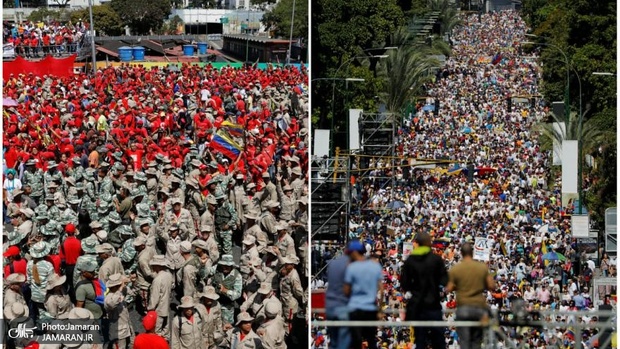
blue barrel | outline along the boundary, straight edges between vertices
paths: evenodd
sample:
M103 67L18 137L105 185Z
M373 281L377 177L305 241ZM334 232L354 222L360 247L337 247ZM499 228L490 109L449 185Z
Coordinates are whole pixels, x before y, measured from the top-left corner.
M194 54L194 46L192 45L183 45L183 52L185 56L193 56Z
M125 47L121 47L118 49L119 53L119 57L121 62L128 62L132 61L132 49L131 47L123 46Z
M137 47L133 47L133 54L134 60L139 61L144 61L145 53L145 48L140 46L135 46Z
M200 55L205 55L207 52L208 44L205 42L198 42L197 45L198 51Z

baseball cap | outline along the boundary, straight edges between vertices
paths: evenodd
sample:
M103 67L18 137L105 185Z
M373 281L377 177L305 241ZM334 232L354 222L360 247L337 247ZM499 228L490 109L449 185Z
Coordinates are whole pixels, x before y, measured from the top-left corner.
M352 252L356 252L365 253L366 249L364 245L361 241L357 240L353 240L348 243L348 244L345 251L346 254L350 254Z

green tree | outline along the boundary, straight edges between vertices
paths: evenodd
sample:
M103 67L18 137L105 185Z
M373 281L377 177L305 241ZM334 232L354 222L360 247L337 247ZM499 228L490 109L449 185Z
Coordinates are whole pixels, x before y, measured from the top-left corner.
M433 67L439 67L439 62L435 59L429 57L433 50L432 48L424 45L405 45L399 46L398 50L390 51L389 56L385 60L383 72L385 79L385 90L381 95L382 99L386 106L387 110L393 113L401 113L409 103L414 102L414 98L419 95L421 86L431 78L430 72ZM404 26L392 36L392 42L397 43L409 42L409 34Z
M63 22L69 19L68 12L65 10L57 10L49 9L45 7L37 9L31 13L28 17L29 21L37 22L46 21L58 21Z
M611 0L592 2L581 0L524 0L522 6L522 16L538 38L529 38L540 43L549 43L554 46L543 45L534 48L539 51L544 68L541 90L547 101L563 100L567 85L566 68L570 69L569 74L569 107L572 113L570 124L580 109L580 99L583 109L588 111L584 116L584 133L587 126L595 130L615 130L617 118L615 77L595 76L592 72L616 72L617 29L616 22L616 2ZM594 169L584 169L587 183L593 183L586 197L586 204L593 218L602 225L605 208L615 205L617 193L616 188L616 134L611 132L606 132L590 147L589 137L584 134L584 154L589 154L597 158L597 162L604 164ZM563 57L558 48L566 54L568 63Z
M295 3L295 13L293 29L293 38L301 38L304 43L307 39L309 34L308 29L308 1L300 0L282 0L270 11L265 13L261 21L269 30L275 32L275 36L288 39L290 35L291 25L291 20L293 8L293 3Z
M112 0L110 4L112 8L120 17L122 24L129 26L133 35L147 35L158 30L162 25L171 12L172 6L170 0Z
M438 21L440 25L440 35L442 36L446 34L451 32L454 28L462 23L457 7L453 5L451 0L429 0L429 6L431 11L439 11L440 15L439 16Z
M366 51L372 48L383 47L391 34L405 22L403 12L399 6L401 2L394 0L316 0L312 6L312 55L311 59L313 63L312 78L336 78L336 71L342 66L337 77L363 77L367 80L361 84L350 84L348 94L360 92L358 96L348 99L352 106L366 106L374 108L364 110L374 110L382 83L375 82L376 76L371 73L372 79L366 77L380 61L371 59L371 70L364 65L369 60L355 57L366 57L372 54L384 54L380 51ZM342 115L345 105L341 94L332 101L333 81L313 81L312 95L313 103L313 128L328 128L332 123L337 126L345 124L346 117L337 117L332 114Z
M113 36L122 35L124 30L119 15L107 4L96 6L92 7L94 27L97 34L97 36ZM71 13L71 22L77 22L80 20L87 20L89 17L89 9L81 9Z

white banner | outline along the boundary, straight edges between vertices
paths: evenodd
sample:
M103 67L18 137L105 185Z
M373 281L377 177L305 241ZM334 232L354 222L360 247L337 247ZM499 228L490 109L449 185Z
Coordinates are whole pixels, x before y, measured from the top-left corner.
M312 148L313 154L319 158L325 156L330 157L329 151L330 145L330 129L315 129L313 139L314 143Z
M13 58L15 57L15 53L14 44L12 43L7 43L3 44L3 58Z
M483 261L490 261L490 253L492 248L493 240L485 238L477 238L475 239L473 259Z
M403 242L403 251L402 258L404 262L407 258L408 258L411 253L413 249L413 242Z
M363 111L362 109L349 109L349 150L355 150L360 149L359 126L359 120Z
M579 215L573 214L571 217L571 223L572 237L577 238L589 238L589 215Z
M574 140L564 140L562 143L562 206L567 206L570 200L578 198L578 166L579 168L578 159L578 141Z

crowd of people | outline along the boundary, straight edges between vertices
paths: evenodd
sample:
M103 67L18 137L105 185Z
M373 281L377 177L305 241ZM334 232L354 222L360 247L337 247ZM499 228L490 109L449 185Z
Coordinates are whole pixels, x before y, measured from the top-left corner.
M88 28L88 23L84 22L61 24L54 21L44 22L25 21L17 23L3 22L3 44L12 44L15 50L15 55L27 58L41 58L49 55L60 56L64 54L70 54L78 52L80 44Z
M399 129L395 144L397 158L447 159L451 165L433 169L413 168L407 163L381 157L367 162L372 171L369 177L358 178L352 191L355 196L347 239L364 243L363 253L383 265L383 295L379 301L386 321L400 321L412 301L403 280L403 273L411 242L421 233L433 237L429 245L434 253L442 257L448 271L465 258L460 250L465 242L475 243L477 238L485 238L488 255L477 258L485 261L493 281L491 290L484 292L488 308L497 311L502 322L512 320L511 307L519 304L529 313L549 311L597 310L599 305L593 302L595 291L600 300L615 307L616 288L611 286L592 289L592 279L598 275L616 276L616 266L602 250L599 266L581 249L571 234L570 214L574 208L562 205L561 179L552 177L550 152L542 149L533 126L546 118L548 111L542 101L532 100L527 96L536 96L541 78L541 70L535 55L526 57L521 46L528 29L516 11L503 11L463 17L463 23L451 34L452 52L432 83L426 85L429 101L420 103L415 113L406 117ZM582 341L585 348L595 348L603 330L596 327L597 316L576 316L541 313L535 318L548 322L550 326L516 331L504 328L513 343L524 343L526 347L573 348L576 341ZM330 287L341 288L327 282L331 263L337 261L344 247L312 242L313 271L323 271L313 276L312 289L327 288L329 297ZM411 339L421 334L410 333L409 328L379 328L375 338L366 338L370 344L376 340L378 348L411 348ZM444 320L453 320L457 303L453 293L441 288L440 302ZM457 348L462 340L453 326L440 333L447 347ZM316 347L324 347L329 340L323 328L313 328ZM583 333L583 338L575 338L573 323L592 324ZM512 96L526 96L528 104L511 103ZM497 347L505 347L506 343L501 340Z
M176 349L215 348L271 348L302 347L307 345L307 303L308 190L307 175L308 113L307 72L304 67L272 67L262 70L250 65L239 68L184 65L177 69L128 66L102 68L92 76L81 74L68 78L22 74L4 80L3 95L18 101L17 107L3 108L4 197L4 318L11 327L29 319L38 323L68 319L95 319L101 326L102 348L140 348L169 346ZM8 342L13 347L46 347L35 342L42 334L37 331L34 343Z

